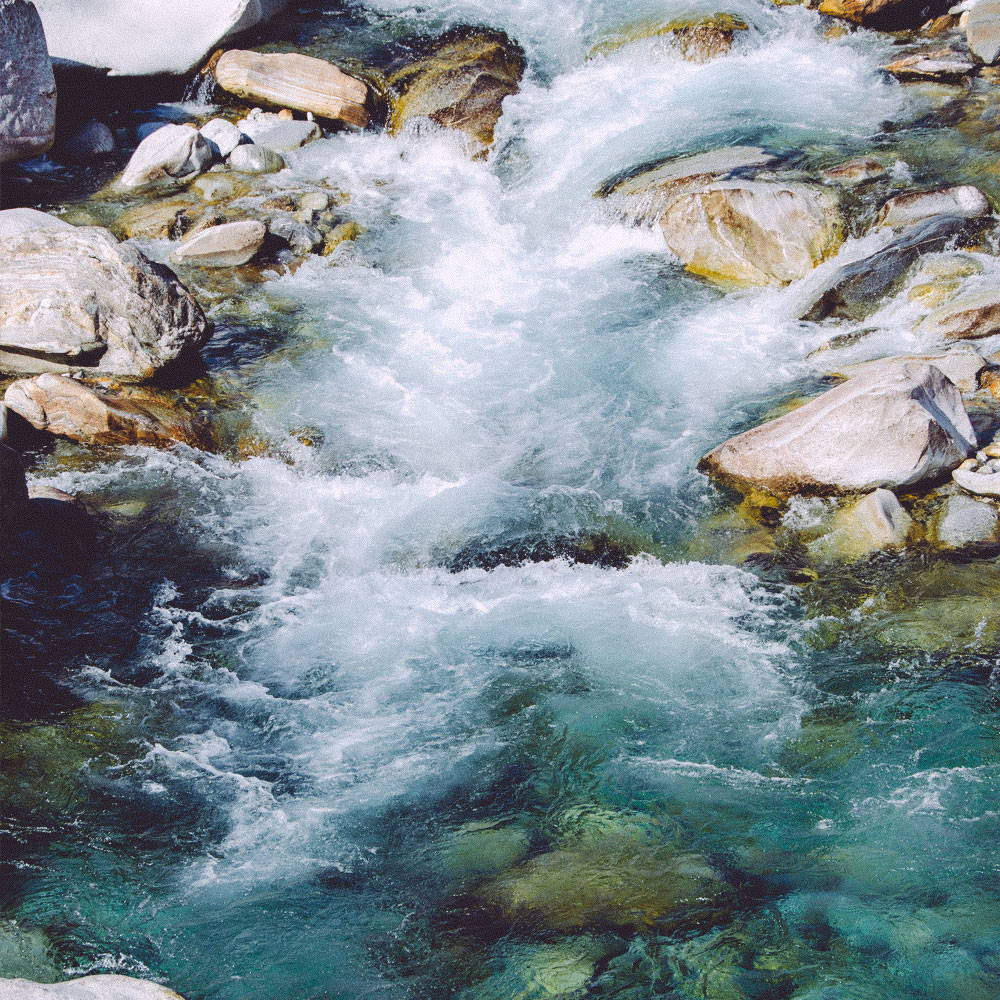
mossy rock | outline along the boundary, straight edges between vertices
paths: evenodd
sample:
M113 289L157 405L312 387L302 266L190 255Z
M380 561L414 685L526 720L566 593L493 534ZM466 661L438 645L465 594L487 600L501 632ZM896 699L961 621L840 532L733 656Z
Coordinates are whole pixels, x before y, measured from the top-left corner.
M521 861L529 851L530 833L522 826L494 821L471 821L447 834L434 848L434 866L450 882L460 885L471 883L499 873Z
M736 34L748 30L749 26L739 18L729 13L717 13L709 16L693 16L665 22L658 18L648 18L625 25L594 46L588 54L588 58L608 55L627 45L653 38L671 38L675 41L682 56L690 61L703 62L729 51Z

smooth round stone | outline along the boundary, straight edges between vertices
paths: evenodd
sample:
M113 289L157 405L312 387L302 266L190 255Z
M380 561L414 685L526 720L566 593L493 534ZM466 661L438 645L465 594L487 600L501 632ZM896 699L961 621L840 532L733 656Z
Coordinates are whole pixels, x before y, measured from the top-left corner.
M231 169L245 173L260 174L277 172L285 168L286 164L282 156L274 150L254 144L244 144L236 147L229 156L228 162Z
M244 139L243 133L233 124L223 119L216 118L211 120L200 129L201 134L210 144L216 157L224 160Z
M175 261L205 267L228 267L239 266L250 261L263 244L267 231L263 223L255 220L245 220L211 227L199 233L180 245L172 254Z

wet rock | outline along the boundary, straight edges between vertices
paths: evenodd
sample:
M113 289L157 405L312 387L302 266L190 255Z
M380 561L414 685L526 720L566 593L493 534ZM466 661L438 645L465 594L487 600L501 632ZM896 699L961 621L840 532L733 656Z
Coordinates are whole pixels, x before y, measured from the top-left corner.
M946 14L951 0L856 0L821 0L819 7L820 13L845 19L875 30L894 31L917 28L930 17Z
M60 158L69 162L82 163L113 153L117 147L114 134L108 126L102 122L92 119L72 134L69 139L62 143L57 151Z
M303 256L323 247L324 243L324 236L318 229L289 215L278 215L270 219L267 226L268 230L272 235L286 243L294 253Z
M913 525L913 520L891 491L884 489L877 489L860 500L836 511L829 531L809 546L810 555L824 560L854 561L874 552L905 545Z
M130 445L141 444L164 448L179 443L207 449L209 440L204 428L177 407L166 395L150 389L124 389L118 397L110 396L65 375L43 374L33 378L15 381L6 390L3 401L7 407L37 429L89 445Z
M595 938L580 936L555 942L540 944L515 944L505 949L501 967L484 981L460 994L460 1000L567 1000L586 996L586 986L595 973L597 963L608 954L607 944Z
M984 64L992 66L1000 55L1000 0L978 0L969 11L964 25L967 43L971 53Z
M977 457L965 460L958 468L953 470L952 477L955 483L965 491L979 496L1000 497L1000 459L981 458Z
M336 226L325 235L322 253L326 256L331 255L341 244L354 241L365 231L357 222L347 221Z
M926 355L906 355L879 359L841 367L836 373L847 378L874 373L888 374L906 364L929 364L937 368L964 393L972 394L978 390L978 375L987 365L987 361L973 347L964 345L946 353Z
M326 193L319 191L312 191L302 194L298 199L298 208L302 211L313 213L322 212L329 208L330 204L330 198Z
M912 272L910 278L911 282L908 295L910 301L919 303L930 309L940 306L960 289L967 278L983 273L983 266L979 259L971 255L962 253L943 253L930 255L922 259Z
M232 170L249 174L261 174L277 172L284 169L286 165L284 160L280 153L268 148L253 144L246 144L236 147L230 155L227 162Z
M30 208L18 208L0 211L0 240L7 240L26 232L43 228L69 230L74 228L71 224L53 215Z
M365 83L344 73L330 62L296 53L261 53L231 49L223 54L213 68L216 81L226 91L244 99L315 114L320 117L343 122L362 128L368 125L368 89Z
M992 213L989 202L983 193L973 186L966 185L923 192L914 192L900 195L891 199L882 207L876 220L876 226L900 227L912 225L935 216L946 216L969 219L980 218Z
M994 502L978 499L963 493L949 495L931 526L933 539L939 547L946 549L961 549L978 545L992 544L1000 540L1000 510Z
M855 158L822 171L820 176L825 183L851 188L885 177L888 173L887 169L878 161L870 158Z
M802 312L801 317L811 321L819 321L829 317L862 319L877 309L881 301L901 287L911 266L920 255L942 251L953 239L971 232L969 220L947 216L935 216L904 230L878 251L857 261L843 265L832 272L825 282L825 287L811 306Z
M180 995L158 984L120 975L93 975L54 984L40 984L21 979L0 979L0 1000L184 1000Z
M434 850L434 865L446 879L460 885L476 882L488 876L498 874L520 862L528 852L530 845L530 836L524 828L514 824L485 821L472 821L447 834Z
M262 247L267 234L267 226L256 220L246 220L213 226L189 238L173 251L172 257L178 262L203 267L233 267L242 265L250 261Z
M248 193L250 187L244 182L226 174L216 173L212 171L198 178L190 184L190 191L209 203L234 200Z
M876 371L855 377L785 415L730 439L701 459L698 468L743 491L756 488L780 497L798 493L830 494L860 492L904 486L939 477L953 470L975 447L975 434L958 390L935 366L920 364L904 364L890 371Z
M240 129L254 144L279 152L286 152L294 150L322 136L319 126L314 122L283 118L275 114L257 111L239 122Z
M801 278L839 247L843 239L843 225L836 197L824 189L801 184L752 181L719 182L672 198L659 221L669 250L675 253L688 270L725 285L783 284Z
M986 291L971 292L951 299L924 318L917 326L918 332L931 334L946 341L987 337L1000 331L1000 288Z
M902 58L884 66L885 70L901 81L934 81L944 83L959 83L976 71L976 65L951 49L940 49L929 52L919 53Z
M426 119L441 127L460 130L468 136L477 155L484 155L493 142L495 127L501 115L503 99L518 92L525 65L523 53L501 32L459 30L445 35L427 56L400 69L388 81L397 94L389 125L392 132L397 133L408 123Z
M197 302L169 269L150 261L129 244L120 244L109 231L95 227L33 229L5 241L5 252L0 258L0 369L18 374L76 370L143 380L204 342L209 334L209 325Z
M208 54L225 38L253 27L271 17L285 7L287 0L233 0L227 3L207 3L203 0L175 0L169 3L137 3L132 0L103 0L98 4L69 0L37 0L52 56L108 71L115 76L147 76L161 74L186 74L197 68Z
M609 54L626 45L653 38L665 38L675 42L682 56L692 62L705 62L730 51L736 34L748 30L748 24L731 14L722 13L701 17L697 17L665 22L657 17L637 22L620 29L595 46L588 54L588 58Z
M140 203L124 211L111 225L111 231L120 239L140 238L155 239L176 239L185 233L194 223L203 206L199 207L191 199L179 198Z
M56 85L42 24L34 5L26 0L0 0L0 66L4 67L0 80L0 164L36 156L50 149L55 139Z
M126 189L138 189L164 180L182 180L202 172L210 166L213 161L212 149L207 140L193 126L168 124L158 129L140 143L118 181L119 186Z
M234 149L244 141L244 135L240 129L232 123L223 119L217 118L209 121L199 130L203 138L210 144L214 157L218 160L225 160Z

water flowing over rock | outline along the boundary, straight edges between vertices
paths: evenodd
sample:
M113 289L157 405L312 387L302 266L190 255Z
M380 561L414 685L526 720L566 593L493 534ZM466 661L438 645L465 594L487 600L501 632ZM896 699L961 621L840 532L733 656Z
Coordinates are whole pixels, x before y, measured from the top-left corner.
M170 447L179 442L200 448L207 448L208 438L205 430L161 393L147 389L127 389L117 397L102 393L68 376L52 374L43 374L33 378L15 381L6 389L4 404L37 429L86 444L97 445L127 445L142 444L157 447Z
M343 122L362 128L368 125L368 89L365 83L344 73L330 62L296 53L261 53L239 50L231 50L224 53L215 65L213 71L218 84L226 91L244 99L315 114L320 117Z
M949 0L877 0L823 0L819 5L820 13L849 20L871 29L889 31L895 31L918 27L930 18L945 14L951 5Z
M93 975L54 984L42 984L20 979L0 979L0 1000L184 1000L178 993L156 983L120 975Z
M648 39L665 38L676 43L676 50L687 60L698 63L706 62L730 51L737 33L748 31L749 27L745 22L731 14L720 13L712 15L674 20L665 22L657 18L649 19L630 24L616 31L594 47L589 54L590 58L611 53L624 46Z
M821 176L825 183L834 184L846 187L855 187L886 176L888 172L884 165L872 158L862 157L850 160L822 171Z
M168 3L137 3L132 0L37 0L52 56L101 69L120 76L143 76L161 74L186 74L200 65L207 54L227 38L271 18L286 6L288 0L227 0L221 3L202 0L174 0Z
M758 488L781 497L799 493L829 494L861 492L909 485L948 474L975 448L975 434L957 388L935 367L923 364L905 364L891 371L877 370L849 380L790 413L734 437L702 458L698 468L739 489Z
M398 94L390 121L391 132L397 132L410 122L427 119L442 127L460 130L470 137L475 154L483 155L493 143L495 127L501 115L503 99L518 92L525 65L523 55L506 36L498 32L462 30L446 34L428 56L404 67L390 77L390 84Z
M739 285L783 284L801 278L837 249L843 240L843 226L836 197L827 190L797 183L787 184L753 181L731 181L718 183L672 198L659 221L668 247L677 255L688 270L724 284Z
M946 341L978 338L990 336L1000 331L1000 289L969 293L950 300L926 316L916 327L921 332L930 333Z
M991 208L988 199L975 186L965 185L931 191L906 193L890 199L881 209L875 225L893 227L909 226L934 216L950 216L958 218L980 218L990 214Z
M0 259L0 369L18 374L76 370L143 380L207 339L209 326L197 302L169 269L150 261L130 245L119 243L109 231L95 227L72 227L68 229L43 228L26 231L6 242L4 255Z
M196 128L185 125L168 124L158 129L142 141L132 156L118 182L120 187L128 189L145 187L159 181L184 179L202 172L213 162L213 152L209 143Z
M201 231L184 242L171 255L177 262L205 267L228 267L239 266L250 261L260 249L267 235L267 228L262 222L255 220L245 220L211 227Z
M1000 54L1000 0L978 0L968 12L965 22L965 32L969 50L983 63L990 65L994 64Z
M3 70L0 80L0 164L36 156L50 149L55 139L56 86L44 32L34 5L26 0L0 0L0 66Z

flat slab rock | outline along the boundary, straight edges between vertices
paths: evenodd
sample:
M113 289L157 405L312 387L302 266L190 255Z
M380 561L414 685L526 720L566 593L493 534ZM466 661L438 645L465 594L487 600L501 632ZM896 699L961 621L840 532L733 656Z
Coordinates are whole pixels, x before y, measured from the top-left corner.
M922 319L916 328L918 332L931 334L944 341L982 338L1000 332L1000 289L994 288L990 290L970 292L951 299Z
M944 49L908 56L885 65L884 69L902 81L936 81L944 83L957 83L976 72L977 65L951 50Z
M985 195L975 186L963 185L922 192L911 192L893 197L884 204L876 219L876 226L898 227L911 225L935 216L948 216L967 219L984 217L991 213L991 206Z
M184 1000L179 994L159 984L120 975L94 975L55 984L41 984L21 979L0 979L0 1000Z
M181 263L205 267L229 267L240 266L249 262L261 248L267 235L267 228L262 222L255 220L246 220L219 225L203 230L182 243L172 254L173 259Z
M703 457L698 468L739 489L757 488L778 496L797 494L844 494L905 486L949 474L975 449L975 434L957 387L938 369L928 364L907 363L889 371L877 370L851 379L791 412L734 437Z

